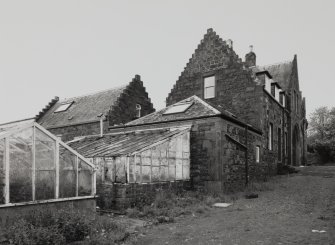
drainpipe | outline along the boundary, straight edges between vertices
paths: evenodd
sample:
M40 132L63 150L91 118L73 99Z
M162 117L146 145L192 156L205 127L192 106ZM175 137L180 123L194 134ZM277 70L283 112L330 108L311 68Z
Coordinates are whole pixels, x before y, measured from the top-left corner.
M103 135L103 126L104 114L102 113L97 116L100 118L100 137L104 136Z
M246 125L245 130L245 144L246 148L245 153L245 185L247 186L249 182L249 174L248 157L248 125Z

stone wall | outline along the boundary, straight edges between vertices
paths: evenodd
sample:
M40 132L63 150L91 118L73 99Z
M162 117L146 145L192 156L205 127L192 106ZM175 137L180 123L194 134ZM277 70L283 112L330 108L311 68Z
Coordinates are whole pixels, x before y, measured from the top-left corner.
M263 133L263 139L264 157L266 162L271 163L269 166L269 171L275 174L278 168L279 167L288 163L289 153L285 154L285 137L285 133L289 134L289 130L287 125L289 124L288 119L287 112L273 97L273 96L264 90L262 98L263 102L262 107L262 114L261 129ZM269 125L271 122L273 125L273 146L272 150L269 150L268 143ZM281 135L278 135L279 131L278 130L279 128L281 131ZM278 148L280 140L280 149Z
M106 209L114 209L123 210L129 207L140 206L145 204L150 205L153 201L158 193L167 191L171 193L179 193L185 190L190 190L190 181L174 181L172 182L163 182L155 183L137 184L133 183L129 184L121 184L101 183L97 186L98 196L97 204L99 208Z
M206 34L179 78L166 99L167 106L189 97L195 95L205 100L220 110L227 110L235 115L241 120L249 123L255 126L259 125L259 95L262 87L255 83L251 71L245 68L241 60L230 46L210 29ZM204 99L204 78L208 76L215 76L215 98Z
M75 137L87 135L95 135L100 134L100 122L93 122L91 123L87 123L75 125L61 127L48 129L48 131L49 131L55 135L61 137L62 141L66 142L71 140ZM105 119L104 124L104 132L108 132L108 123Z
M109 126L117 125L120 124L124 124L137 118L136 106L138 103L141 107L141 117L142 117L155 111L152 104L147 92L145 91L145 87L143 86L143 82L138 79L137 80L133 80L130 84L125 90L123 94L119 97L117 105L111 109L108 117L109 121Z
M197 119L184 121L161 123L153 125L140 125L132 127L112 130L114 132L118 131L154 128L179 126L192 124L191 135L191 144L190 187L195 190L203 190L214 193L231 192L241 190L244 188L246 181L246 151L242 146L247 143L248 152L249 180L265 180L269 175L269 166L261 155L260 163L255 163L256 146L260 146L261 150L260 154L262 155L264 151L262 148L262 136L248 129L248 141L245 141L246 129L232 122L230 122L220 117L209 117L207 118Z

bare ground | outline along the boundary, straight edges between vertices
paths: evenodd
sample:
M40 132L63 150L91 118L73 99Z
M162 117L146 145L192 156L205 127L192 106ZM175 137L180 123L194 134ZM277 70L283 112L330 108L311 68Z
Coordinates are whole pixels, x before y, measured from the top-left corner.
M213 208L203 214L195 214L177 218L174 223L164 224L142 228L127 243L132 244L137 244L141 245L154 244L228 244L240 245L267 244L307 244L320 245L335 244L335 166L325 166L321 167L308 167L302 168L299 174L287 176L279 176L274 179L274 190L259 193L259 199L239 199L231 206L227 208ZM312 232L312 230L324 230L324 233Z

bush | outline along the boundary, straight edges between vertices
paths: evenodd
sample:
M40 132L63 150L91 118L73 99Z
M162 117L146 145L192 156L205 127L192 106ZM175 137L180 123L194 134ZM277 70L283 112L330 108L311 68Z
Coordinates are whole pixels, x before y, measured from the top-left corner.
M62 234L58 231L57 227L53 226L47 227L35 226L29 223L25 219L21 219L13 225L7 229L5 236L12 244L23 244L21 245L30 244L42 245L53 244L57 245L65 243L65 239Z
M84 239L90 232L90 226L91 220L87 218L78 212L61 210L63 211L61 211L56 213L56 222L59 230L66 240L68 242L84 240Z

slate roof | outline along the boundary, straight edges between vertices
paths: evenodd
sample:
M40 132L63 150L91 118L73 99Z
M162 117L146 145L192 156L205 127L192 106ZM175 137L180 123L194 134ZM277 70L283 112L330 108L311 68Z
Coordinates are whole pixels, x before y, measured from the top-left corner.
M154 144L164 141L179 134L190 130L190 127L185 127L181 128L148 130L133 131L110 134L106 134L101 137L99 136L86 136L86 137L68 142L68 145L74 149L87 158L100 157L112 157L125 155L139 151Z
M156 112L150 114L128 123L125 125L136 125L157 122L161 122L175 120L179 120L190 119L198 117L220 115L221 112L209 104L198 97L194 95L190 97L172 105L165 108ZM191 103L191 105L185 112L165 115L164 114L168 109L176 105L184 104L187 103Z
M292 72L293 66L293 61L285 61L287 62L283 62L275 64L263 66L257 66L252 68L254 72L267 71L270 73L273 78L274 81L279 83L279 84L283 90L287 90L289 88L290 82L290 77Z
M75 124L98 121L99 119L98 115L104 114L106 115L111 108L117 101L120 96L126 88L128 84L123 86L99 92L91 94L70 98L58 101L46 112L44 116L41 116L39 122L42 126L46 128L50 128L70 125ZM66 111L58 112L54 111L63 104L69 103L72 102L72 104Z

